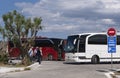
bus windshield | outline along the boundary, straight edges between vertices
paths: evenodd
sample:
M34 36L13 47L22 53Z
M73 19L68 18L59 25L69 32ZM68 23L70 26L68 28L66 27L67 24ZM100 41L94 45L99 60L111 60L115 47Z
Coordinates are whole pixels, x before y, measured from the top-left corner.
M77 46L77 38L79 38L79 35L76 35L72 36L68 36L67 41L65 48L65 52L76 52L76 49L75 49Z

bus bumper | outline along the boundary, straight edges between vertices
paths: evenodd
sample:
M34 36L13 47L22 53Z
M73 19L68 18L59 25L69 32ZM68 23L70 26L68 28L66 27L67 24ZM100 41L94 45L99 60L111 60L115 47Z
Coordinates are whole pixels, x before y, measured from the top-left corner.
M65 59L65 63L82 63L87 62L91 62L91 59L87 59L85 58L83 59L82 57L82 59L78 56L74 56L70 57L66 57Z

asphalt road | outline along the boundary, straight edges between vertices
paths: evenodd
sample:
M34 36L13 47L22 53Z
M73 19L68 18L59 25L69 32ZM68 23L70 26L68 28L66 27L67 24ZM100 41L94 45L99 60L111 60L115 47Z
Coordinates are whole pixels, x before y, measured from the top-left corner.
M41 65L37 68L33 70L20 72L15 72L11 73L3 74L0 75L0 78L108 78L105 76L105 72L106 74L109 70L111 66L110 64L95 64L97 65L91 64L63 64L63 62L61 61L43 61ZM113 64L113 68L115 69L119 69L120 67L120 65L118 64Z

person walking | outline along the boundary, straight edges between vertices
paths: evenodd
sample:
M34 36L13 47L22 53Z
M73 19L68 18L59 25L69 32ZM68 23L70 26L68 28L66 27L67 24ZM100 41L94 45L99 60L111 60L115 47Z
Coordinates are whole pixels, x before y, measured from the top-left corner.
M37 47L37 51L36 56L37 56L37 60L39 63L40 64L41 64L42 58L42 52L41 47L39 47L41 48Z
M33 62L33 47L31 47L28 52L28 54L30 58L31 62Z

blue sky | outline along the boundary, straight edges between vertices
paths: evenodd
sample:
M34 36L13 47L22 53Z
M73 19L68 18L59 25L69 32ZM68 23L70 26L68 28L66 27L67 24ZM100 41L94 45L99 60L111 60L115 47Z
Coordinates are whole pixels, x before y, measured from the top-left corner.
M16 9L16 10L19 9L15 4L16 3L20 3L24 2L29 3L30 2L31 3L35 3L41 0L1 0L0 5L0 16L4 15L3 14Z
M113 27L117 29L119 32L120 26L120 0L1 0L0 5L0 17L5 13L6 13L15 9L17 10L27 17L32 17L30 18L37 17L42 17L43 20L42 25L44 26L43 31L41 31L37 34L40 36L52 37L65 38L69 35L71 34L75 34L92 32L96 32L107 31L107 30L109 27ZM0 23L2 23L2 18L0 18Z

